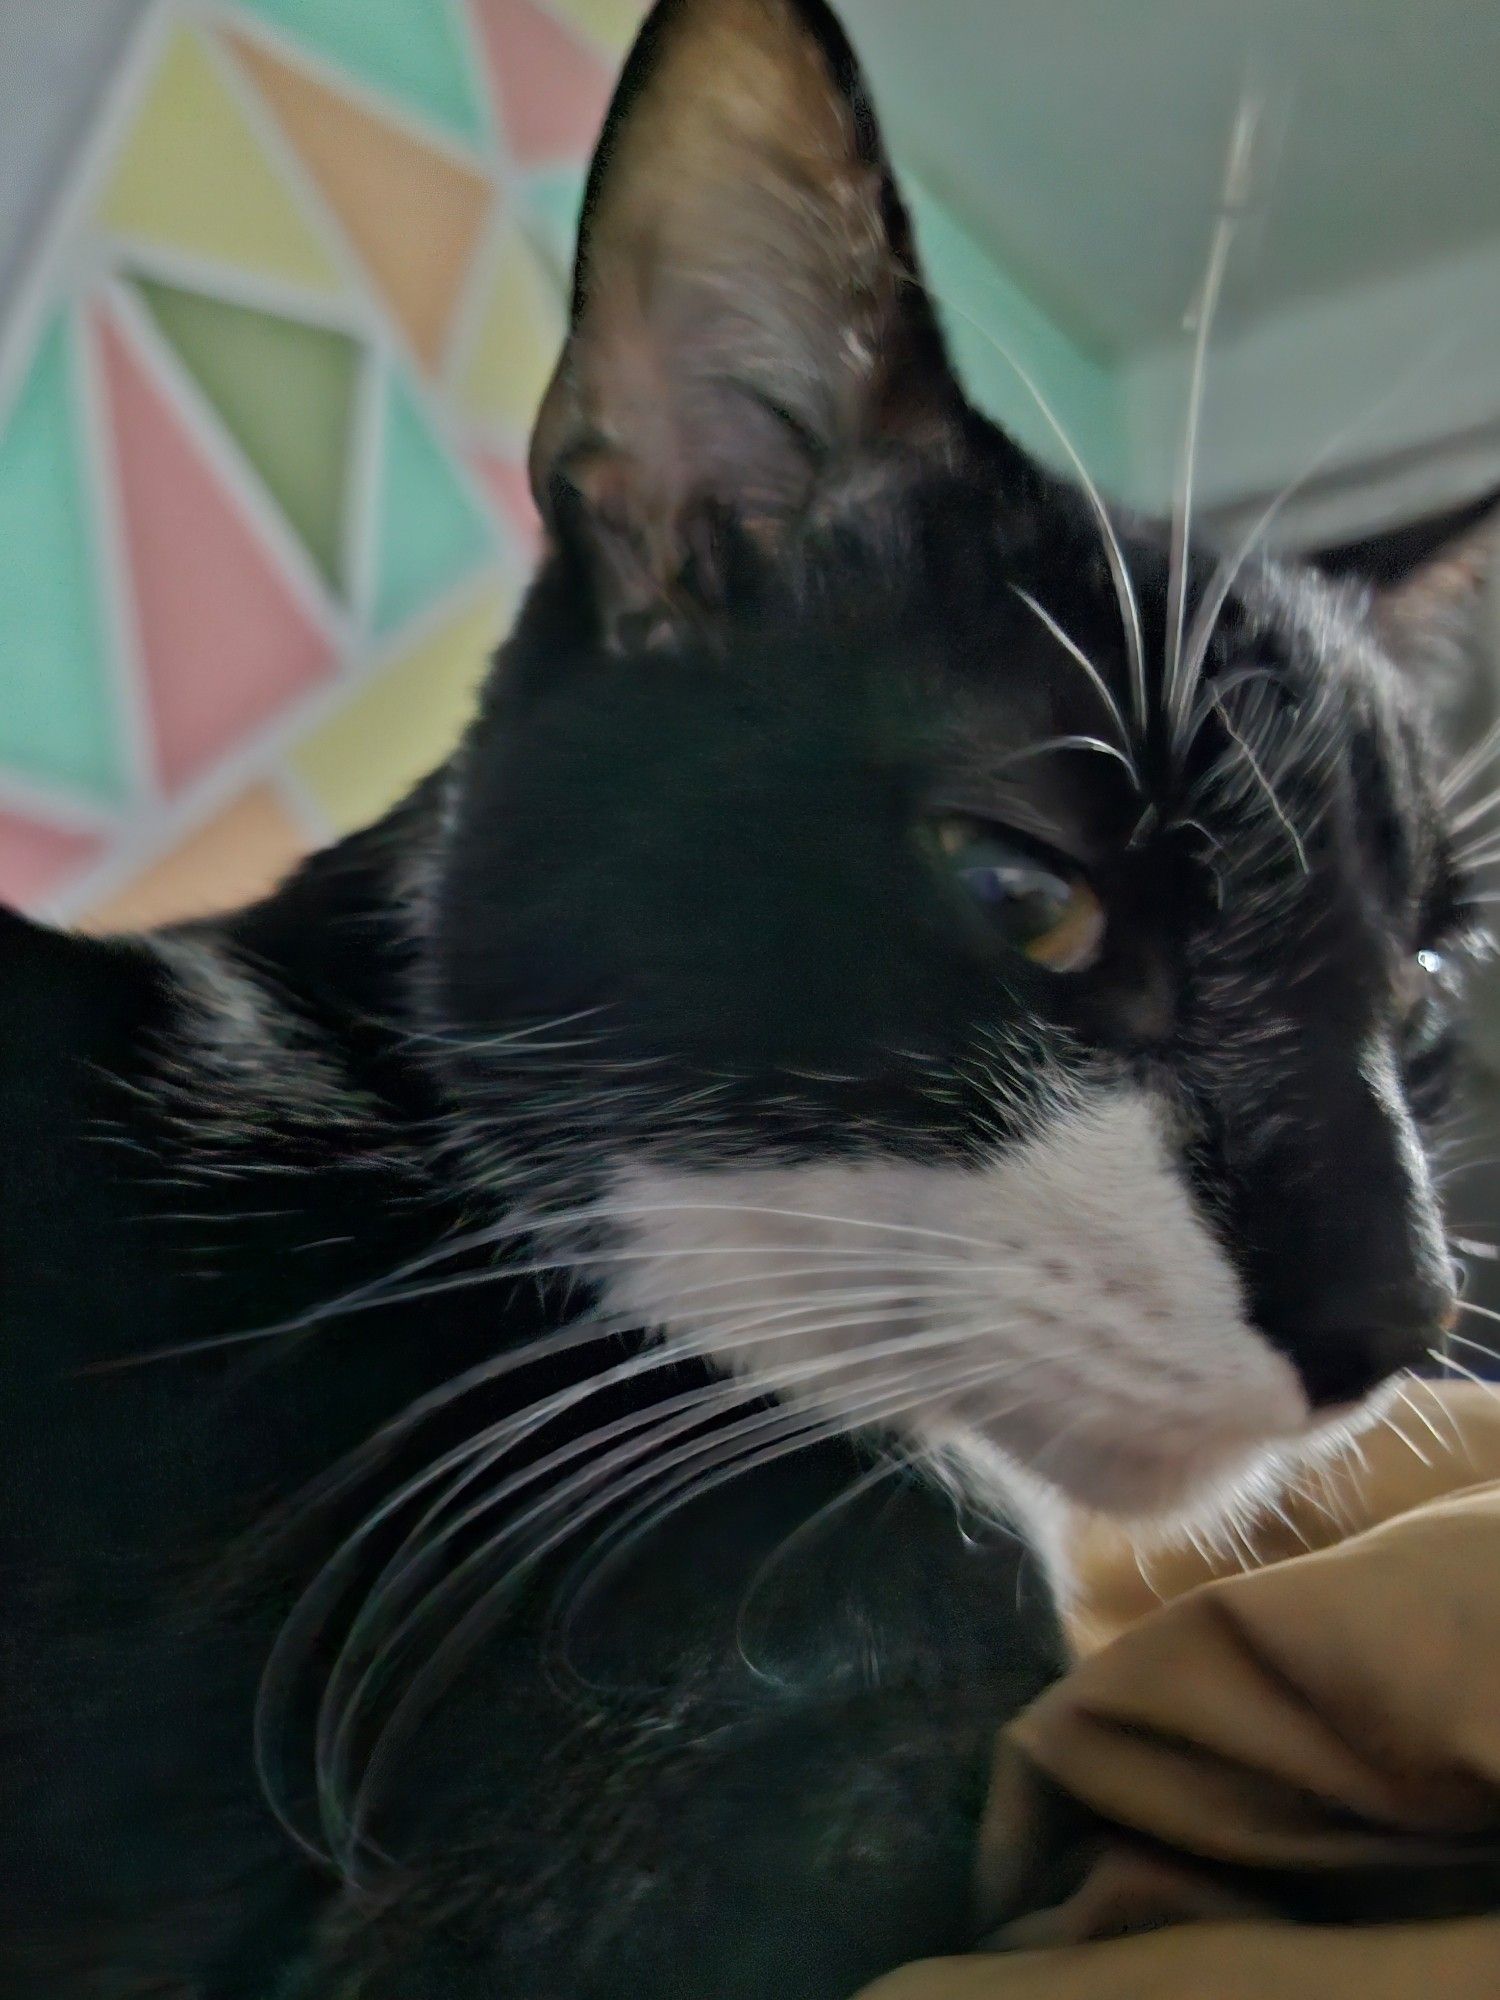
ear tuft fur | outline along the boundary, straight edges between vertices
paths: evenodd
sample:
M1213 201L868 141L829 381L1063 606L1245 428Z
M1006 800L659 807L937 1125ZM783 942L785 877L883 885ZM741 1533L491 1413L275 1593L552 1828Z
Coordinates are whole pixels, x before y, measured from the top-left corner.
M720 531L728 525L766 544L808 504L826 471L864 449L898 442L919 449L943 436L960 402L931 306L916 275L910 232L852 53L822 0L661 0L630 58L591 173L576 273L571 331L532 441L532 483L555 532L586 534L610 631L668 616L684 590L711 590Z

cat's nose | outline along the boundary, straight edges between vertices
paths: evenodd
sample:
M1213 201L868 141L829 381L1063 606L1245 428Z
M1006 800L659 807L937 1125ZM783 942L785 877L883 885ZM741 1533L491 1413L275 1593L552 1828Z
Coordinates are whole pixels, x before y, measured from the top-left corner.
M1290 1324L1267 1324L1267 1335L1295 1366L1314 1410L1361 1402L1392 1375L1430 1366L1431 1351L1453 1319L1456 1296L1446 1283L1423 1279L1399 1286L1385 1285L1362 1296L1356 1287L1336 1289Z

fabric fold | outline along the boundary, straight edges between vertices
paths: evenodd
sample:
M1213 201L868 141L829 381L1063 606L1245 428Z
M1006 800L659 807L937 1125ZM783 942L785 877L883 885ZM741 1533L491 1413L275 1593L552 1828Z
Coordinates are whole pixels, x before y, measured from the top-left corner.
M1500 1403L1483 1389L1426 1389L1421 1449L1397 1431L1369 1432L1353 1458L1308 1479L1235 1533L1237 1558L1140 1543L1098 1523L1079 1524L1074 1668L1003 1733L981 1842L980 1921L1003 1951L907 1969L869 1990L870 2000L1254 2000L1329 2000L1330 1994L1401 2000L1429 1991L1462 2000L1500 1997Z

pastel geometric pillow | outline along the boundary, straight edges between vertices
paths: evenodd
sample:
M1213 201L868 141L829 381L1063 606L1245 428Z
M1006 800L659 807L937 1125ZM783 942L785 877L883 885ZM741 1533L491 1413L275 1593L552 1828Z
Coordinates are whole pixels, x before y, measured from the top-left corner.
M124 924L212 906L258 890L311 844L373 816L452 742L529 562L537 529L523 474L526 433L556 353L581 181L619 56L643 9L632 0L247 0L211 7L156 0L78 164L33 277L0 330L0 896L65 917Z

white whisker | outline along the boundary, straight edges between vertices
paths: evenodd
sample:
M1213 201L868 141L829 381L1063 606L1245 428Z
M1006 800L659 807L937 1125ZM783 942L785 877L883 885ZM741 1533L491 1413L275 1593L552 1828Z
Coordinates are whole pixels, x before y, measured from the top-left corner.
M1500 1260L1500 1246L1465 1235L1455 1235L1450 1238L1451 1246L1462 1255L1485 1261Z
M1003 768L1044 755L1071 750L1103 755L1120 763L1131 777L1133 784L1139 787L1134 760L1128 753L1104 739L1084 734L1064 734L1025 746L997 760L996 768Z
M1448 828L1450 835L1458 835L1477 825L1500 808L1500 788L1488 793L1482 800L1449 817Z
M888 1408L889 1394L880 1389L873 1405L868 1399L854 1404L861 1428L909 1413L935 1396L983 1385L1020 1367L1040 1365L1045 1357L1032 1357L1026 1362L995 1369L981 1363L955 1372L951 1364L936 1364L927 1369L876 1377L877 1383L897 1383L904 1394L915 1383L936 1373L936 1380L923 1388L920 1396ZM611 1560L660 1526L671 1514L700 1497L707 1488L700 1478L702 1467L695 1464L682 1478L651 1491L590 1549L589 1556L596 1575L602 1566L600 1559ZM829 1413L809 1411L818 1437L842 1435L852 1426L846 1421L829 1431L822 1429ZM742 1434L731 1433L724 1446L732 1453L738 1448ZM705 1456L712 1465L717 1455L712 1448ZM574 1589L573 1605L580 1603L582 1592Z
M1446 806L1459 797L1500 750L1500 720L1496 720L1483 734L1455 763L1446 775L1439 788L1440 799Z
M1441 1450L1446 1452L1449 1448L1447 1442L1431 1419L1422 1411L1406 1388L1398 1386L1395 1392L1397 1397L1430 1434Z
M733 1450L747 1436L780 1426L787 1449L848 1432L852 1420L848 1412L831 1420L779 1408L747 1419L729 1438L689 1439L644 1466L632 1464L624 1477L609 1483L546 1532L459 1619L413 1677L377 1733L366 1758L364 1775L347 1814L336 1814L337 1832L331 1844L351 1875L353 1858L362 1845L363 1800L374 1787L380 1768L409 1719L423 1707L430 1686L445 1673L450 1662L476 1639L520 1580L593 1519L654 1480L706 1454ZM895 1415L912 1405L908 1372L893 1399L877 1395L859 1408L852 1421L866 1423ZM561 1496L551 1494L502 1531L503 1538L540 1522ZM390 1636L365 1672L362 1687L377 1675L380 1663L401 1635ZM491 1560L493 1544L475 1555ZM920 1404L932 1392L930 1387L915 1401ZM476 1560L470 1556L459 1570Z
M1099 670L1046 608L1029 591L1012 584L1011 590L1032 612L1085 674L1104 704L1119 734L1120 745L1126 756L1137 790L1144 789L1139 767L1132 752L1130 732L1118 703Z
M1187 641L1184 680L1190 688L1200 681L1213 637L1230 596L1250 557L1260 548L1282 509L1311 483L1325 467L1342 456L1348 444L1383 417L1409 393L1417 380L1434 366L1440 355L1453 346L1453 334L1446 334L1430 344L1410 366L1402 370L1394 383L1333 432L1297 475L1273 495L1229 554L1221 557L1192 622Z
M1246 89L1238 104L1227 153L1220 200L1199 295L1194 310L1194 338L1180 472L1170 538L1165 673L1165 704L1171 741L1180 742L1192 691L1182 670L1187 590L1193 514L1209 346L1221 298L1231 248L1248 206L1262 106Z
M1500 1402L1500 1391L1494 1382L1487 1379L1449 1354L1436 1348L1428 1348L1429 1355L1443 1367L1482 1390L1495 1401Z
M1144 636L1139 604L1123 545L1100 490L1069 433L1031 375L994 333L951 299L944 297L940 303L971 327L1015 374L1062 448L1080 484L1100 535L1121 616L1137 731L1144 735L1149 715Z
M1431 1470L1433 1462L1400 1427L1390 1413L1386 1412L1380 1417L1381 1426L1397 1438L1424 1467Z
M1473 1467L1476 1463L1471 1441L1465 1435L1457 1415L1439 1393L1437 1386L1432 1381L1416 1375L1411 1378L1413 1391L1425 1391L1434 1408L1445 1420L1452 1436L1452 1448L1464 1455Z
M1309 864L1303 842L1282 805L1273 786L1263 770L1248 742L1229 717L1215 690L1216 702L1224 728L1238 747L1269 804L1275 817L1284 830L1295 851L1301 872L1306 875L1309 871Z

